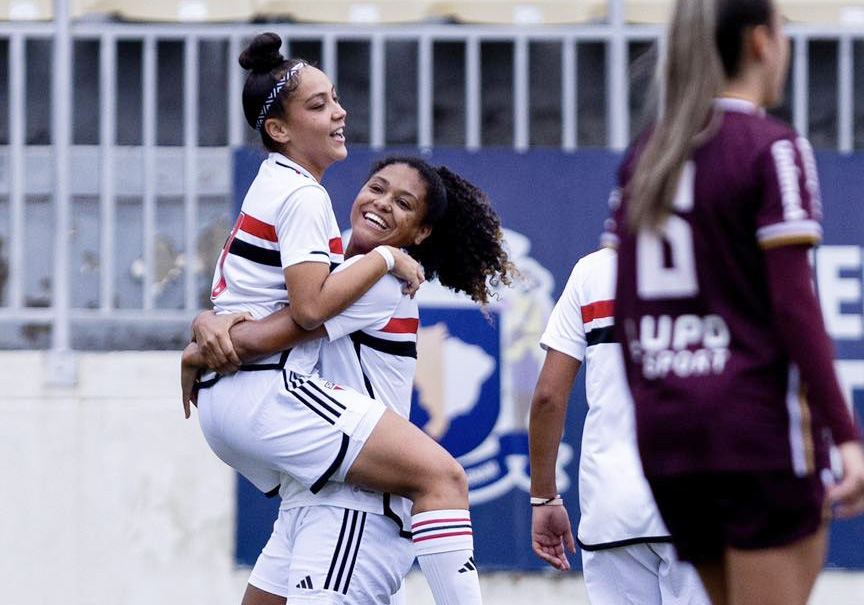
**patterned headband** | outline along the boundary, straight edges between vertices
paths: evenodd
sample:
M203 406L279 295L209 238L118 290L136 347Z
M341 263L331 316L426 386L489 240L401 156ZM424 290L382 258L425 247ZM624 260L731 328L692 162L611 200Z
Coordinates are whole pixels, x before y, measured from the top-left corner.
M309 64L301 61L292 66L284 76L277 81L264 103L257 118L255 127L257 131L261 131L262 128L273 104L276 100L284 87L300 70Z

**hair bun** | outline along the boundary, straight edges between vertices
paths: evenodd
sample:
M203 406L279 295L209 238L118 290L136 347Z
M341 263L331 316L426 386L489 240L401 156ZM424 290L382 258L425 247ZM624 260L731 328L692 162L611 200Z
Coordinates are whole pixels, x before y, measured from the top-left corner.
M274 33L268 32L257 35L242 52L239 58L239 62L242 67L255 73L266 73L283 63L285 59L279 52L282 44L281 37Z

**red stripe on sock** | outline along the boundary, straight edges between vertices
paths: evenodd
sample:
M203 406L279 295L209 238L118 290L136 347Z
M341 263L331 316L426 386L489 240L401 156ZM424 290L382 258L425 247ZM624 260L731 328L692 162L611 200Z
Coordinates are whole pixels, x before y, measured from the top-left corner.
M466 532L460 532L444 534L414 538L413 539L414 543L431 539L443 538L455 536L469 535L473 536L473 531L468 531Z
M456 522L466 522L470 523L470 517L465 518L451 519L437 519L425 521L420 522L412 524L412 529L433 523Z

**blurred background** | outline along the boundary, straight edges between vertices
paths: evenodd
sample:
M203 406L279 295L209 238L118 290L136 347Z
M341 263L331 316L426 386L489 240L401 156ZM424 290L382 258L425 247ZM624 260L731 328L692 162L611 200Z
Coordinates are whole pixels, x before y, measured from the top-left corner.
M179 353L190 335L189 322L207 304L213 266L262 153L256 134L245 124L240 103L244 74L236 59L255 34L272 30L284 39L283 54L312 60L334 80L348 115L349 160L330 169L324 180L341 223L373 160L392 152L418 154L453 168L486 190L500 215L524 281L499 293L490 325L477 310L429 283L420 293L424 338L452 361L438 376L421 367L412 418L451 450L467 468L487 603L585 603L580 573L551 574L530 554L526 414L543 355L536 343L575 260L596 248L619 154L657 111L651 88L670 0L0 0L0 604L239 604L249 569L275 518L275 503L266 500L217 460L203 441L195 419L183 421L179 388ZM813 257L826 323L837 347L838 371L851 405L864 409L864 2L849 0L780 0L793 46L786 102L772 112L810 138L817 150L826 208L826 241ZM828 569L817 584L814 604L864 603L864 521L834 524ZM582 386L573 392L558 481L575 522L578 518L576 471L585 404ZM421 576L408 579L409 604L432 603ZM422 380L445 384L437 400L426 394Z

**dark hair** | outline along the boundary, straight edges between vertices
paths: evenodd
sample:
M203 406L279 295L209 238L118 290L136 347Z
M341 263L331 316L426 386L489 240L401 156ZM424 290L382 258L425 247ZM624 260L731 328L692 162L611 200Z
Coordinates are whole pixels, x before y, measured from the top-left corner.
M772 0L677 0L667 34L667 48L662 85L663 90L661 114L639 158L627 192L631 199L627 213L627 223L632 230L640 227L657 228L670 212L682 168L711 121L714 99L721 91L725 78L737 76L742 66L742 53L747 30L759 25L770 24L774 8Z
M740 71L744 37L747 30L753 27L771 24L772 4L771 0L718 0L716 19L715 41L722 63L724 72L727 78L736 77Z
M242 99L245 118L250 126L260 132L263 145L270 151L279 151L279 146L267 133L263 125L259 127L258 122L263 107L281 79L290 71L299 65L309 63L299 59L285 59L280 52L282 41L277 34L268 32L257 35L241 53L238 60L240 65L249 72L243 88ZM264 117L283 118L285 113L284 104L299 85L299 77L295 73L277 94L277 98L264 113Z
M434 167L418 157L396 157L385 158L374 165L369 177L391 164L404 164L415 169L427 185L426 203L427 211L422 224L432 226L431 234L420 244L407 247L406 251L422 265L427 279L438 278L441 284L455 291L465 293L473 300L484 305L489 302L490 291L486 281L510 285L515 270L504 247L500 220L483 191L443 166Z

